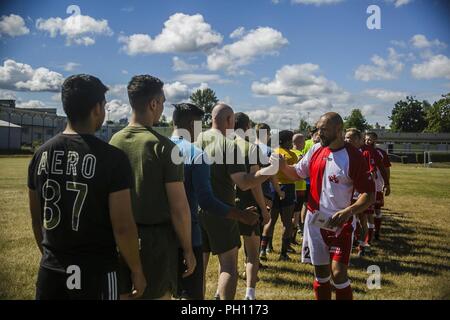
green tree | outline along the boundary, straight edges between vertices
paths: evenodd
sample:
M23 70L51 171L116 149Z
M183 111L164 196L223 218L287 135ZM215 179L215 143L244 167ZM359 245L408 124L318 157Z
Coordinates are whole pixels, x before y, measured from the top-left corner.
M442 98L434 103L432 106L428 106L425 110L426 114L427 127L425 130L426 132L439 133L450 133L450 93L445 94L447 95L442 95Z
M211 123L211 113L213 108L219 101L216 96L215 92L209 88L204 89L199 89L193 93L190 97L191 102L202 108L205 113L203 120L203 126L210 127Z
M299 131L304 133L309 131L308 130L312 127L311 126L308 122L303 119L301 119L299 125Z
M349 128L356 128L362 132L366 130L371 128L371 127L367 122L360 109L353 109L351 112L350 116L344 118L344 126L346 129Z
M418 101L415 97L407 96L405 101L401 100L396 103L392 111L392 115L388 118L392 121L390 126L393 131L404 132L422 132L427 126L425 115L424 105L427 103Z
M169 127L169 124L165 115L162 115L159 121L156 126L159 127Z

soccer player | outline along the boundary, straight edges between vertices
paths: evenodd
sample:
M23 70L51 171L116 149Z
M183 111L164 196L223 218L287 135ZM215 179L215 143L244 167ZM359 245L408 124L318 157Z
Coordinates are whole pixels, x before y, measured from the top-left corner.
M300 215L303 208L303 204L305 203L306 195L306 180L299 180L295 182L295 191L296 189L294 212L294 216L292 222L293 223L292 244L298 244L295 239L298 230L303 230L303 226L304 220L301 219ZM290 150L295 153L299 161L303 156L303 150L305 146L305 138L302 134L298 133L293 135L293 149Z
M220 103L212 109L212 128L200 134L195 144L207 153L211 163L211 181L214 194L223 202L230 206L235 206L236 193L235 189L236 185L243 191L249 190L265 181L270 176L264 174L276 171L272 166L247 174L245 164L236 163L237 147L233 140L226 137L233 132L235 121L233 109L226 104ZM219 257L220 273L218 283L218 292L221 300L229 300L234 299L237 283L237 275L238 249L241 244L240 239L239 226L237 221L232 220L202 211L200 217L202 231L204 259L204 274L206 274L210 253Z
M186 269L184 276L192 275L196 265L196 260L192 249L191 230L191 216L183 182L184 178L183 163L175 163L172 159L172 154L178 154L179 150L170 139L159 134L151 128L160 118L163 111L165 98L162 81L149 75L139 75L132 78L127 87L130 104L132 108L132 117L129 125L118 132L112 138L110 143L125 152L131 164L133 181L132 194L133 213L137 224L141 248L140 253L143 265L144 273L149 284L143 295L144 299L170 299L177 287L177 280L178 244L182 249ZM121 291L128 291L130 279L126 268L121 268L120 277Z
M250 226L240 223L239 226L240 234L244 240L244 244L246 264L246 282L247 286L246 291L245 300L256 300L256 295L255 291L259 266L259 251L261 231L260 223L254 226ZM238 147L238 151L241 151L240 160L245 160L246 172L257 172L261 166L258 160L262 157L258 155L259 149L255 144L250 143L247 139L249 138L246 134L250 128L250 118L244 113L239 112L235 114L235 142ZM261 217L260 221L263 226L269 221L270 217L266 205L261 185L259 184L247 191L243 191L238 188L236 191L237 199L240 199L237 203L237 207L243 210L250 207L258 207Z
M377 193L376 196L376 201L374 207L375 211L374 224L374 239L379 241L380 237L380 231L382 219L382 214L381 209L384 205L384 195L389 196L390 192L390 170L391 164L388 155L385 150L381 148L375 147L378 139L378 135L374 132L367 132L365 136L365 143L374 147L377 152L380 156L382 160L382 164L386 171L387 182L383 179L382 174L380 169L378 167L376 174L377 179L375 180Z
M270 126L264 123L260 123L255 126L255 131L256 135L255 144L260 148L261 152L257 154L261 155L261 159L260 163L264 166L269 165L269 160L271 155L273 151L268 145L271 137L270 130L271 130ZM277 194L279 199L284 200L285 194L280 188L278 179L276 175L272 175L269 179L262 183L262 188L265 199L266 205L269 209L273 206L272 197L274 190ZM265 244L267 248L266 251L260 251L260 260L267 260L266 252L273 251L272 238L261 237L261 242L260 247ZM261 229L260 233L263 234L264 225L260 224ZM260 270L264 267L260 262Z
M43 144L35 153L30 163L28 174L29 202L34 236L42 255L36 287L36 299L93 299L118 300L117 279L116 275L118 262L117 248L131 271L131 277L134 293L130 285L128 298L138 298L143 294L146 284L139 255L137 230L132 214L130 194L131 180L130 164L124 153L94 136L95 132L101 127L105 117L105 93L108 89L98 78L84 74L69 76L63 83L61 95L63 108L67 116L67 125L64 131Z
M365 138L365 144L363 147L363 154L367 156L364 156L369 159L369 170L373 177L376 185L377 193L377 197L378 203L381 203L383 191L385 191L388 196L390 193L390 189L389 180L385 166L384 166L382 158L378 152L376 151L372 137L374 135L371 133L366 133ZM366 211L368 220L368 231L365 242L370 245L373 238L374 231L375 227L374 215L375 215L377 200L374 205L369 209L371 210Z
M307 205L308 211L306 218L302 254L302 262L312 262L314 268L315 278L313 287L316 299L331 299L331 278L336 289L336 300L353 299L352 291L347 272L352 243L353 225L353 215L363 212L374 200L375 187L371 176L369 175L367 165L360 152L350 144L344 142L343 131L343 119L336 113L330 112L321 116L317 125L320 143L314 145L302 159L294 166L289 166L284 159L272 156L273 165L279 162L280 170L288 177L295 179L310 177L311 183L311 190ZM351 204L352 195L355 188L361 195L355 203ZM328 220L320 222L316 218L319 214Z
M183 103L174 105L173 119L174 129L171 139L180 149L184 165L184 183L191 214L192 244L197 263L196 267L193 274L183 279L184 267L182 252L180 252L178 264L179 270L177 297L187 299L200 300L204 299L203 257L202 254L202 242L200 225L198 215L198 210L199 206L204 210L229 219L234 219L243 224L250 225L255 225L258 221L259 215L251 209L247 210L240 210L223 203L214 196L210 182L210 171L209 162L206 154L192 143L197 138L196 134L200 133L201 127L201 120L204 115L204 111L195 105L190 103ZM199 123L199 129L196 133L195 126L195 122Z
M295 182L284 175L284 172L278 172L277 177L278 177L281 190L285 193L285 198L281 200L278 195L274 191L272 200L273 205L270 211L271 218L268 224L264 227L263 236L263 242L261 248L261 257L266 255L267 244L273 236L274 227L280 214L283 226L282 239L282 246L279 258L279 260L286 261L291 260L287 253L290 248L290 245L292 237L292 221L295 197ZM274 150L274 154L282 155L290 165L297 163L298 159L296 155L289 149L292 149L292 142L293 132L288 130L283 130L279 132L279 143L280 147Z
M356 226L354 234L354 238L356 245L357 243L358 256L364 256L366 253L366 249L370 247L365 241L368 231L368 216L366 212L364 212L357 215L355 215L356 219ZM360 130L354 128L348 128L345 133L345 137L344 138L345 142L352 144L364 156L367 163L369 165L368 153L367 152L363 154L362 146L364 145L364 140ZM359 194L356 190L353 195L352 203L356 202L359 196Z

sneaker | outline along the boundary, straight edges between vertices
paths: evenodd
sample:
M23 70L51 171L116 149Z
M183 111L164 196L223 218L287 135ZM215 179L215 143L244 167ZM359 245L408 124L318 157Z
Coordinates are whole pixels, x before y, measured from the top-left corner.
M248 296L247 296L243 299L246 300L257 300L255 299L254 299Z
M278 260L281 261L291 261L291 258L286 254L281 254Z
M267 249L266 251L262 250L261 249L259 259L263 261L267 261ZM261 265L260 263L260 267L261 269Z
M220 296L218 292L216 292L214 296L214 300L220 300Z

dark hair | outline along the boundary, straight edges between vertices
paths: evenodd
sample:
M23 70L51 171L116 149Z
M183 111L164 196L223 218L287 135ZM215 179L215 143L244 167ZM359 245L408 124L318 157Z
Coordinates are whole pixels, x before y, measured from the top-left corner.
M358 136L358 138L361 138L362 134L361 136L361 131L356 128L348 128L346 131L346 133L350 132L353 136L354 135Z
M137 75L132 77L132 78L128 84L127 88L129 100L131 107L135 110L141 111L149 101L157 97L163 93L163 89L164 83L159 79L155 77L148 75Z
M201 119L204 115L204 111L200 108L194 104L190 103L182 103L178 104L173 104L175 109L173 113L173 124L180 128L187 128L190 124L190 122L197 118Z
M265 123L259 123L255 125L256 135L259 139L260 135L260 130L266 130L267 136L271 133L270 132L271 129L269 125Z
M292 139L294 134L293 133L292 131L288 130L283 130L279 132L279 143L281 147L282 147L288 143L292 143Z
M93 76L85 74L76 74L78 75L73 75L66 78L62 85L61 95L63 107L68 119L72 123L77 123L82 122L88 119L91 112L98 103L102 104L105 100L105 94L109 89L97 78Z
M241 112L237 112L236 114L235 112L235 123L234 130L241 129L243 130L249 127L250 123L250 118L246 114Z
M372 131L368 131L370 132L366 132L365 135L368 136L372 136L374 139L378 139L378 137L377 133L376 133Z

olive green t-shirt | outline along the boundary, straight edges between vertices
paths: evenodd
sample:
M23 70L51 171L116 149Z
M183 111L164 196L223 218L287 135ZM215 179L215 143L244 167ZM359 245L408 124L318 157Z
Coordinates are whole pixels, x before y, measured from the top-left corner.
M245 162L246 172L250 172L252 166L256 165L260 166L260 161L259 163L260 156L258 153L259 149L256 145L238 136L237 135L234 141L237 146L240 153L238 156L240 160L244 159ZM243 191L237 187L236 190L236 195L240 202L239 207L242 208L246 208L252 206L256 206L257 204L252 194L251 190Z
M170 139L163 136L149 127L139 126L128 126L115 134L111 139L110 144L124 151L128 158L132 168L133 184L131 192L133 212L137 224L152 225L170 223L170 215L168 199L165 187L165 183L176 182L183 182L184 178L184 168L183 164L175 164L172 160L171 156L172 152L179 152L177 147Z
M232 174L240 172L246 172L246 168L244 163L236 163L237 153L237 147L232 139L224 137L221 132L215 129L211 129L201 133L197 139L196 144L198 147L205 151L211 164L210 168L211 174L211 184L215 195L223 202L231 206L235 206L235 200L236 196L235 185L230 176Z

